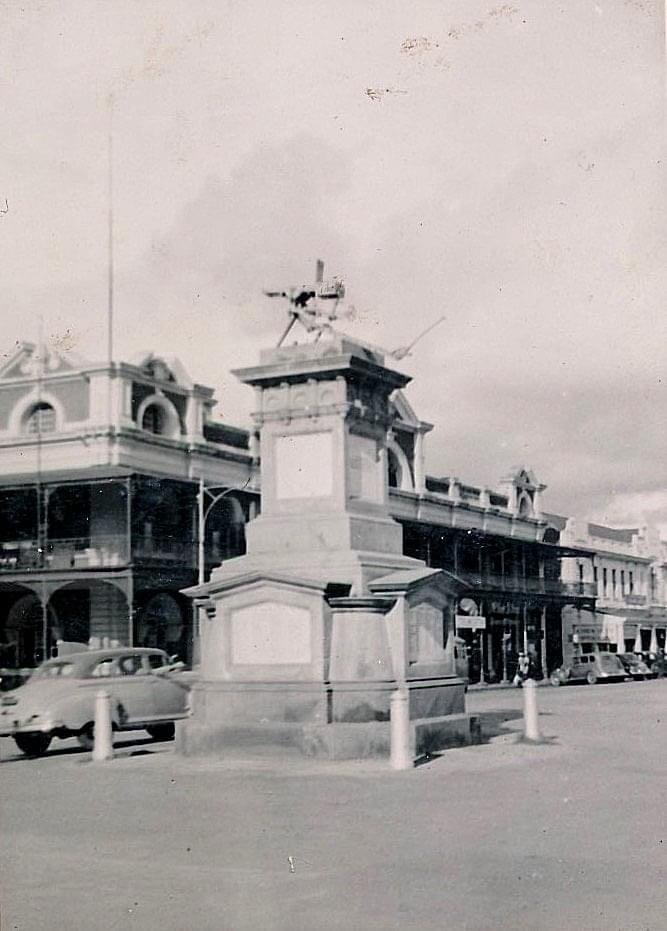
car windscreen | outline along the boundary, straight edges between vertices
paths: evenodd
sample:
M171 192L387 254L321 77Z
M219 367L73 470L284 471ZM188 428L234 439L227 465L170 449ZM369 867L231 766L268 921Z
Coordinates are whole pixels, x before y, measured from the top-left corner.
M32 679L41 678L48 678L62 676L69 676L73 674L74 666L71 662L56 662L52 663L47 663L38 668L34 673Z

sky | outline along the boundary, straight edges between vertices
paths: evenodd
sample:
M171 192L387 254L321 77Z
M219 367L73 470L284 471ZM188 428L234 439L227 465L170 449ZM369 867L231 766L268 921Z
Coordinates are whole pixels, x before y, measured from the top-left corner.
M216 388L219 418L247 426L254 397L229 371L256 362L260 349L275 344L284 325L284 309L261 292L311 281L317 257L346 282L348 318L340 326L352 335L390 350L406 344L434 321L445 318L396 366L414 378L406 392L419 417L434 424L427 446L427 471L493 487L513 465L528 466L547 487L545 509L618 525L656 522L667 536L666 263L664 164L664 5L658 0L515 0L510 4L474 0L221 2L153 0L0 0L1 110L0 166L1 352L10 355L18 340L36 340L41 321L51 347L97 359L106 358L108 143L111 126L114 204L114 356L125 360L144 349L178 356L196 381Z

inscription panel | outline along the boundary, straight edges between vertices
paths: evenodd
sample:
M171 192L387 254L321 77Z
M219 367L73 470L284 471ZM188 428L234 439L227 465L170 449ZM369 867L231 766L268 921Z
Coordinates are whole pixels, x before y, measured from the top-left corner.
M259 665L309 664L312 660L311 639L311 614L308 609L279 602L268 601L236 609L231 615L231 656L233 664Z
M313 433L293 434L276 437L274 442L275 466L275 480L276 498L281 499L328 497L333 493L332 459L333 451L333 438L331 432L311 432Z

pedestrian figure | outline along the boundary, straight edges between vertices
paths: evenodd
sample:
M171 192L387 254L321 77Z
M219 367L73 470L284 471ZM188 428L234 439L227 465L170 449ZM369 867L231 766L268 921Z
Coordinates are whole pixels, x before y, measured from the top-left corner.
M513 683L515 687L522 687L524 681L529 677L530 667L530 659L522 650L518 655L518 660L517 669L514 678Z

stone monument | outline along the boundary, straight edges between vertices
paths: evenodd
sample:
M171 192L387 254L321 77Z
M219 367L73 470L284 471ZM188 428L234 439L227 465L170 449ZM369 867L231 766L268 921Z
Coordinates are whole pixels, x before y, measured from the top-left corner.
M256 420L260 434L262 513L247 525L247 555L229 560L213 572L209 583L186 590L205 612L201 625L201 679L192 692L192 716L178 727L177 744L182 753L222 753L234 747L293 747L310 756L357 758L388 753L390 696L398 688L408 691L414 754L470 739L470 720L464 709L464 682L454 674L454 606L463 584L451 574L402 555L402 528L388 513L387 442L392 420L391 395L410 379L386 365L383 354L326 327L314 342L262 351L259 365L234 372L256 391Z

